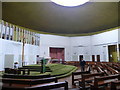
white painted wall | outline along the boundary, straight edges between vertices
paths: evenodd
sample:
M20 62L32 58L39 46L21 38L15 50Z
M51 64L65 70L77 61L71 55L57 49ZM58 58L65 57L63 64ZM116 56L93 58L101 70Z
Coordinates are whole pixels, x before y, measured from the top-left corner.
M70 37L58 36L54 35L40 34L40 46L36 46L27 44L25 46L25 58L26 64L32 64L36 63L36 55L39 55L43 57L48 57L50 56L49 49L51 47L65 48L65 60L68 61L78 61L79 59L79 55L84 55L84 59L88 61L91 61L91 55L101 55L101 61L108 61L108 45L114 44L118 43L118 40L120 43L120 31L116 29L117 30L114 30L110 31L95 35L89 36ZM4 69L4 63L5 55L14 55L14 62L17 61L21 61L21 53L22 43L13 41L6 40L0 39L0 71Z
M40 56L46 57L50 57L50 55L49 51L50 53L49 49L50 47L63 48L65 49L65 59L66 61L70 60L70 42L69 37L59 36L53 35L49 35L41 34L40 37Z
M91 40L90 36L81 36L79 37L71 37L71 57L72 61L78 61L79 59L79 55L84 55L85 56L84 59L88 60L91 58L89 57L91 52L91 47L90 49L91 45L90 47L91 41Z
M113 44L117 42L118 42L118 29L117 29L110 31L99 34L95 35L92 36L92 45L96 45L105 44Z
M111 31L110 31L94 35L90 36L86 36L72 37L71 37L70 41L71 39L71 60L74 61L79 61L79 55L84 55L84 59L87 61L91 61L92 59L92 55L100 55L101 62L102 61L108 61L108 45L116 45L118 42L118 36L120 39L120 36L117 35L120 35L120 30L118 34L118 29L116 29ZM95 58L96 60L96 57Z
M118 42L118 29L116 29L114 30L102 33L96 35L92 35L91 38L92 41L90 42L92 42L91 45L92 50L91 54L96 55L100 55L101 57L101 61L108 61L108 45L116 45Z
M118 30L118 39L120 45L120 27Z
M40 47L39 46L29 45L31 44L26 44L25 47L25 58L26 64L35 64L36 62L36 55L39 55L40 53Z
M4 70L5 55L13 55L14 57L14 62L16 62L17 60L17 62L21 61L21 56L22 50L21 52L22 48L22 43L13 41L6 40L0 39L0 71L3 70ZM30 45L26 44L25 47L25 59L24 59L27 63L28 64L32 64L36 63L36 55L40 54L39 53L40 48L38 46Z

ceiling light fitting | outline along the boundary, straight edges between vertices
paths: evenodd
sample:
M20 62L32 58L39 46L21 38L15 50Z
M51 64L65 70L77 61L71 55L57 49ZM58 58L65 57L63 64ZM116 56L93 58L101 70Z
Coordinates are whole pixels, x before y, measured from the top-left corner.
M71 7L78 6L83 4L89 1L90 0L50 0L53 2L59 5Z

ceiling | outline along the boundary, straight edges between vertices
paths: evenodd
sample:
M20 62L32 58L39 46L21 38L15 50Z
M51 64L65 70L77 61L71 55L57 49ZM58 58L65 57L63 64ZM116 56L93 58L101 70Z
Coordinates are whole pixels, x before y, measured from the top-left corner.
M49 33L62 34L83 34L96 32L108 29L113 28L118 26L118 3L116 2L89 2L81 6L73 7L64 7L51 2L3 2L2 5L2 17L5 21L18 25L35 30Z

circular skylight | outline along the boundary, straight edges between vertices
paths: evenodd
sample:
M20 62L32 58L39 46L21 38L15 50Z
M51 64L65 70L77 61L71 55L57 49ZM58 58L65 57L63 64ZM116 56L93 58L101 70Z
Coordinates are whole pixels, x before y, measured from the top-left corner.
M59 5L66 6L70 7L77 6L81 5L89 1L90 0L50 0L53 2Z

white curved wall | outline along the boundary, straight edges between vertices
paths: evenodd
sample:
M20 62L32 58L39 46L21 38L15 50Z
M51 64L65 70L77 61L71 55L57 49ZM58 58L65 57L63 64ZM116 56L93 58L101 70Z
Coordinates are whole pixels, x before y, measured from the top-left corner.
M57 47L61 48L65 48L65 59L66 61L70 60L70 39L71 38L62 36L50 35L40 34L40 55L45 57L49 57L50 55L49 51L50 53L49 48L52 47L56 47L57 49Z
M11 60L11 62L13 62L13 63L17 61L17 63L18 61L20 66L21 66L20 61L21 63L21 56L22 50L21 52L22 48L22 43L18 42L12 41L1 39L0 40L0 71L4 69L7 65L11 67L13 67L13 65L8 65L11 63L6 63L6 66L5 64L5 60ZM36 55L38 55L40 50L40 47L32 45L30 45L26 44L25 47L25 60L24 58L25 62L28 62L25 64L32 64L36 63ZM13 58L13 61L12 60Z
M43 57L49 57L50 55L49 51L49 47L58 47L65 48L65 60L68 61L77 61L79 60L78 56L80 55L84 55L84 59L88 61L91 61L91 55L100 55L101 57L101 61L108 61L108 45L115 45L119 42L118 41L120 42L120 30L116 29L117 30L114 30L98 34L97 35L87 36L71 37L67 37L54 35L40 34L40 46L36 46L28 44L25 45L25 58L26 64L32 64L36 63L36 55L39 55ZM12 59L12 56L14 60L12 61L18 61L20 64L21 58L22 43L13 41L6 40L0 39L0 71L4 69L5 65L5 59L9 58L9 55ZM5 58L5 57L7 54L8 56L7 58ZM12 60L11 58L10 60ZM9 64L8 62L7 64Z

